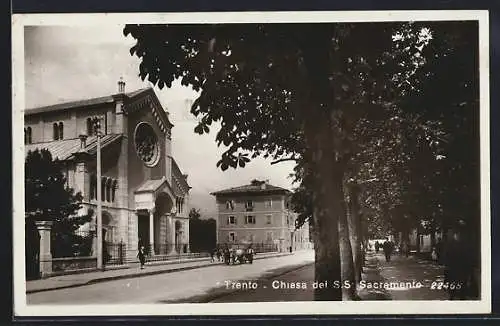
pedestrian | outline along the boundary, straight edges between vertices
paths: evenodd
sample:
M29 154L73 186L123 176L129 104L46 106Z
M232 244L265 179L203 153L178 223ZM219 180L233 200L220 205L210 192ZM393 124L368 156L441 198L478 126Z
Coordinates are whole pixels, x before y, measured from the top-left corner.
M382 245L386 260L386 262L389 262L391 258L392 250L393 252L393 247L394 247L392 243L388 238Z
M217 248L215 248L211 251L210 256L211 254L211 262L214 263L218 252Z
M139 258L141 269L144 269L145 261L145 255L146 257L145 248L142 244L139 249L137 257Z
M442 238L438 238L435 246L437 259L438 264L442 264L443 262L442 251L443 253L443 243L441 239Z
M401 247L401 255L405 255L403 256L408 257L409 250L408 249L408 244L406 242L402 242Z
M458 231L454 231L451 239L447 243L445 247L444 257L443 258L445 266L445 283L448 290L450 300L465 300L469 291L469 286L470 288L473 272L473 266L470 247L465 242L463 238Z
M376 241L375 244L375 249L376 253L378 253L380 248L380 245L378 241Z
M222 250L223 249L219 248L217 250L217 259L220 263L222 260Z
M433 247L431 253L431 258L433 261L437 261L438 259L436 248L437 247Z

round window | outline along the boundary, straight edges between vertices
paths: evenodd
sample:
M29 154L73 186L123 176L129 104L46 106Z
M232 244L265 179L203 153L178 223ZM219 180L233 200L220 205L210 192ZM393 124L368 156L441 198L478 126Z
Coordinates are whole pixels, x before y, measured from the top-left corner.
M156 165L158 163L160 150L159 148L158 139L155 133L153 128L148 123L142 122L137 125L134 136L134 140L137 154L142 161L149 167Z

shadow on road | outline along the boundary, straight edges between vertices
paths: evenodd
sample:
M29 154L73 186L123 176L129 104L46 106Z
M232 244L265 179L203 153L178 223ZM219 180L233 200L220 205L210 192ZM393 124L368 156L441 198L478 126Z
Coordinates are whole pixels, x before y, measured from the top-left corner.
M301 264L269 270L263 273L260 277L255 279L235 280L226 280L221 282L221 286L211 289L209 293L194 296L177 300L162 300L157 303L199 303L232 302L268 302L291 301L312 301L312 290L296 288L290 289L291 288L274 289L272 285L273 281L279 280L289 284L293 283L295 284L305 282L309 283L314 274L314 263ZM311 297L311 299L304 299L304 293L307 297ZM302 276L307 274L307 279ZM237 288L239 283L242 288ZM249 287L253 284L256 288ZM306 281L296 281L301 279ZM293 300L294 295L297 297ZM307 294L308 290L311 294Z

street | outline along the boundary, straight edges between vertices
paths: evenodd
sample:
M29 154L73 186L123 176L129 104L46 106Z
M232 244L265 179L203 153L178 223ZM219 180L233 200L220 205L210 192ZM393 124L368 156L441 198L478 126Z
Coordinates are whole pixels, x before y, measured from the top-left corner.
M432 283L442 281L443 268L435 263L412 257L405 258L394 254L390 262L386 262L382 253L377 254L373 253L369 255L376 266L380 278L374 278L365 273L364 282L365 288L360 290L361 300L447 300L448 296L445 290L432 289ZM314 277L314 263L288 271L280 271L264 276L253 282L258 288L231 289L232 285L224 286L212 291L210 295L189 298L175 302L209 302L213 303L246 302L310 301L314 301L313 281ZM393 282L402 283L406 285L398 288L391 288L386 291L370 288L370 284L389 284ZM241 278L235 285L239 284L242 286L249 281ZM412 282L421 283L422 287L412 289Z
M314 251L302 251L289 256L257 260L252 264L229 266L221 265L171 273L105 282L74 288L28 294L27 299L29 304L112 304L135 303L180 303L255 302L300 301L312 301L314 297ZM432 288L432 283L442 281L443 268L435 263L411 256L407 258L393 254L391 262L386 262L382 253L371 252L367 256L367 264L364 275L364 288L360 290L361 300L447 300L446 290ZM407 285L395 288L382 289L375 287L395 282ZM422 283L417 287L412 287L412 283Z
M286 269L314 262L314 250L296 252L295 255L256 260L251 264L229 266L219 265L171 273L98 283L81 287L27 294L27 304L113 304L136 303L147 304L169 302L173 300L181 300L185 298L208 294L213 288L217 288L233 280L247 280L257 279L274 270Z

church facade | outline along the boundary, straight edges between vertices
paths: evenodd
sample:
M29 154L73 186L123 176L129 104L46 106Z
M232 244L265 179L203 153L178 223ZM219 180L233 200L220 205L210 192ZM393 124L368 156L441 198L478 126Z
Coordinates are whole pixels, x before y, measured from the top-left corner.
M96 221L97 187L101 186L103 233L106 243L126 243L128 256L135 256L139 245L150 246L152 255L159 255L189 252L189 222L188 211L190 186L187 181L187 175L182 173L171 153L173 125L152 88L147 88L125 93L125 82L118 81L118 93L102 97L27 109L24 116L25 154L36 149L48 149L54 158L64 161L67 185L83 195L83 206L79 214L94 213L93 221L81 229L95 230ZM97 180L96 173L97 139L94 121L96 117L100 121L101 141L101 180Z

